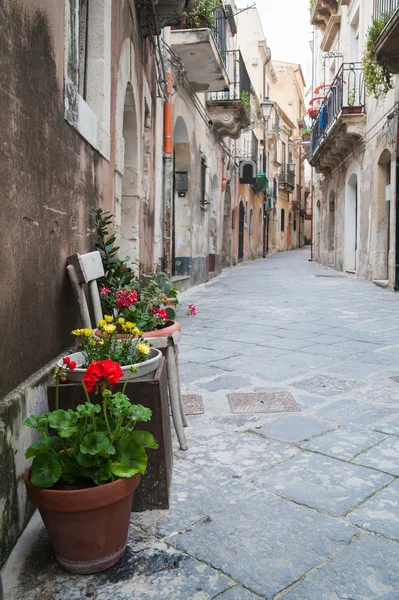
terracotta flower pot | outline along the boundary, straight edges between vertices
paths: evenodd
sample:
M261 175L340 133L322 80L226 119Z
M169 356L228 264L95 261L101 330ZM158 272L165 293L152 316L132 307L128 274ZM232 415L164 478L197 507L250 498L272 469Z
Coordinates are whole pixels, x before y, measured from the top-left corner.
M58 562L68 572L79 574L88 574L102 571L117 563L125 552L133 494L140 481L140 475L91 488L75 490L57 490L37 488L30 483L30 468L25 472L24 479L30 501L38 508Z

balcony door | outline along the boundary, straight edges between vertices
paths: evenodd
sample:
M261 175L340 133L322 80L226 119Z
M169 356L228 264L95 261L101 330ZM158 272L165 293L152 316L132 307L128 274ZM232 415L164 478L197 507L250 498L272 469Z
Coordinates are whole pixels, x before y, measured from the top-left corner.
M238 262L242 261L244 256L244 228L245 214L245 210L244 205L242 201L240 201L239 208L239 217L238 240Z
M352 174L346 185L345 202L345 255L344 257L345 271L351 273L356 273L356 258L358 242L358 178L356 174Z

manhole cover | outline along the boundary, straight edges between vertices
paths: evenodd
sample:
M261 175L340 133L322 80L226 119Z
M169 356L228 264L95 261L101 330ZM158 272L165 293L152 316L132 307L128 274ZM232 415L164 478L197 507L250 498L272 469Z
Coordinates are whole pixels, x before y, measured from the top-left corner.
M265 392L263 393L232 393L228 395L231 411L234 413L265 413L288 412L300 412L300 408L292 396L289 392Z
M194 415L203 414L203 410L202 399L200 395L193 394L189 395L183 395L182 398L185 415Z

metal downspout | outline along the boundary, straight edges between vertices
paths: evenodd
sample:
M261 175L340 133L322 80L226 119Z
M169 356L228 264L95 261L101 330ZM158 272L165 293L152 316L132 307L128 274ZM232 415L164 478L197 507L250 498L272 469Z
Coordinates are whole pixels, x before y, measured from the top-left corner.
M173 126L172 103L172 93L173 91L171 65L168 55L166 61L166 76L168 88L168 95L164 103L164 131L163 154L163 247L164 271L171 276L171 248L172 226L172 205L173 183ZM168 47L170 47L170 27L165 27L163 31L164 40Z

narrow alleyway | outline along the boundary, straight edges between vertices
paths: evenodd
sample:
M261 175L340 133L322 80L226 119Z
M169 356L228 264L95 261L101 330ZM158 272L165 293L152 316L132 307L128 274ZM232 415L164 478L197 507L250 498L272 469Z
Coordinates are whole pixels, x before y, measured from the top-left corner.
M53 559L38 519L33 520L4 570L6 600L84 600L204 600L218 597L222 600L254 600L258 598L294 600L370 599L398 600L399 596L399 345L398 295L310 262L308 249L276 255L226 271L219 278L182 294L181 303L192 302L197 305L198 317L184 320L184 334L180 350L183 393L201 396L196 415L188 416L188 452L175 451L172 509L132 514L129 548L120 564L97 576L79 577L62 573Z

